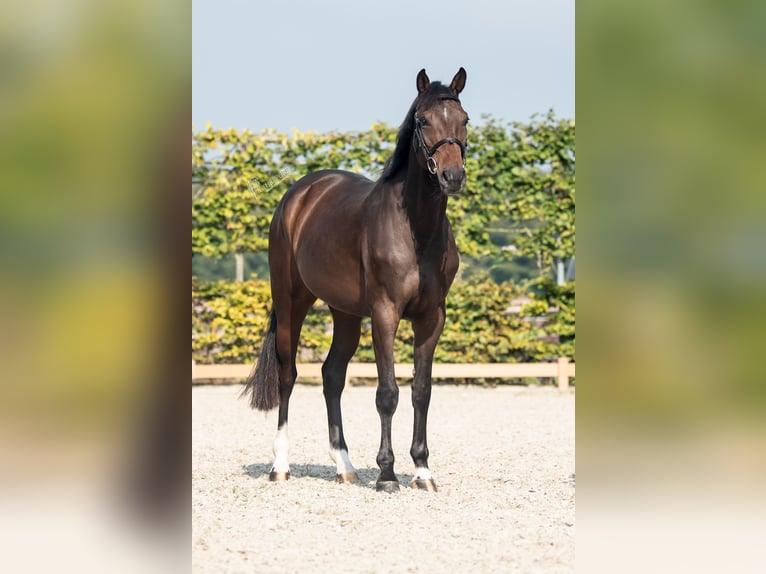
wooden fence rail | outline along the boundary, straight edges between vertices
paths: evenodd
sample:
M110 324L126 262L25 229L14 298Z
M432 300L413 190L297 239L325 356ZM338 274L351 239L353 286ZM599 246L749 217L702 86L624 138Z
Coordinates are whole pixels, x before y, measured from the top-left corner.
M547 363L499 363L477 364L442 363L433 365L432 376L439 379L494 378L510 379L523 378L553 378L557 380L559 389L564 390L569 389L569 379L575 377L575 364L569 362L567 358L559 358L557 362ZM192 384L204 381L231 380L245 380L253 367L249 364L225 364L199 365L192 363ZM348 363L347 381L352 378L377 378L376 363ZM298 377L321 379L321 363L297 363ZM411 379L413 375L413 363L396 363L395 368L396 377L402 379Z

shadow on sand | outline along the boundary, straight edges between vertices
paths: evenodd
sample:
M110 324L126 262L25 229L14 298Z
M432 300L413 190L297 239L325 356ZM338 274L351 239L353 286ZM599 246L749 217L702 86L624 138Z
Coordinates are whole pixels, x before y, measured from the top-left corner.
M290 480L306 478L318 478L331 482L335 482L336 467L327 465L317 464L290 464ZM243 473L255 479L268 478L271 468L271 463L256 463L242 466ZM356 470L359 476L359 482L355 485L367 488L374 487L379 471L377 468L361 468ZM402 487L408 487L413 478L412 474L398 474L398 475Z

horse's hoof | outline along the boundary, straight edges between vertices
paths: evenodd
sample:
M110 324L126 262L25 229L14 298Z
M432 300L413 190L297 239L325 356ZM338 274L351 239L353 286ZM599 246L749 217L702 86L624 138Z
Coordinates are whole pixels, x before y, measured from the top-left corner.
M400 486L398 481L377 481L375 487L377 492L383 492L392 493L396 492L400 490Z
M411 487L415 489L424 490L430 492L438 492L437 486L433 479L412 479Z
M274 482L282 482L287 481L290 477L289 471L285 472L279 472L272 470L269 474L269 481Z
M335 480L337 483L348 484L353 484L359 482L359 478L357 472L345 472L336 474Z

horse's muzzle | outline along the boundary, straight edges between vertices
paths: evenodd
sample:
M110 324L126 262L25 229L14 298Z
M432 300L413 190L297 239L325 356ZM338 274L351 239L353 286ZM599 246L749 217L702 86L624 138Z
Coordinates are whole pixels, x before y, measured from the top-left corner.
M460 167L458 168L445 168L439 175L439 183L442 190L446 195L456 195L461 191L465 184L466 176L465 168Z

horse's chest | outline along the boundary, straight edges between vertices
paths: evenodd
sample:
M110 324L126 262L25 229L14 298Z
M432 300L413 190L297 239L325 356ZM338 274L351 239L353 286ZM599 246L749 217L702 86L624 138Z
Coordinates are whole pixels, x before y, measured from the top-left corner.
M441 270L435 267L424 266L409 275L404 287L405 315L417 315L424 311L430 310L439 305L446 295L446 280Z
M449 252L439 251L432 253L417 254L412 245L398 245L394 244L385 249L377 250L370 259L370 271L375 283L387 293L387 297L404 311L405 316L414 316L432 310L444 300L451 279L448 275Z

